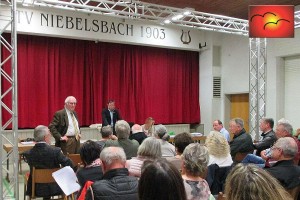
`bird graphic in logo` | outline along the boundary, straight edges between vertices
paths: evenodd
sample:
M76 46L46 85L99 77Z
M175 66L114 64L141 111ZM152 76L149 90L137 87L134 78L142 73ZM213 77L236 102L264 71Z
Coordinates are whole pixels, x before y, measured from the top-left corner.
M277 16L275 13L271 12L266 12L262 15L260 14L256 14L251 17L250 22L252 22L253 18L257 17L261 17L263 18L267 15L272 15L272 17L267 17L267 20L265 21L269 21L268 22L264 24L263 29L265 30L267 25L272 24L277 25L280 21L284 21L290 23L290 21L286 19L277 19L277 21L273 21L274 19L276 20L276 18L273 18Z
M249 6L249 37L271 38L294 37L294 6L268 5L261 5L257 6Z

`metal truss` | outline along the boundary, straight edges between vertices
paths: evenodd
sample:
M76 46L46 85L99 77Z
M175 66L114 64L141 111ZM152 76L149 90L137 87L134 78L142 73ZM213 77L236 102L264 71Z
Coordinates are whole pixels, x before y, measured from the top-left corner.
M248 21L236 18L194 11L189 8L183 9L147 3L139 1L130 1L118 0L119 1L82 0L19 0L20 3L28 5L47 7L76 11L87 13L105 15L122 18L129 18L139 20L146 20L158 23L163 24L165 19L170 19L175 16L182 15L182 18L175 20L171 20L172 25L185 26L192 28L224 32L239 34L244 35L248 35Z
M7 153L7 156L3 157L2 153L0 153L1 167L0 175L1 179L0 184L0 199L19 199L18 164L19 155L18 152L18 131L17 108L17 48L16 25L15 21L16 17L16 1L12 0L11 2L7 1L9 5L7 8L11 10L11 16L6 16L0 13L0 20L1 24L0 31L0 90L1 97L0 118L0 133L1 131L0 145L1 149L4 143L8 143L12 145L12 150ZM7 112L9 116L8 119L3 119L3 112ZM9 36L10 34L9 40L3 37L5 30ZM4 55L2 50L10 52ZM12 164L9 171L9 160ZM1 7L4 3L1 1L0 5ZM11 129L11 131L6 131L7 129ZM7 30L11 27L10 31ZM6 174L6 180L4 177Z
M294 17L295 21L295 29L298 28L300 28L300 9L299 11L295 11L295 19Z
M257 140L259 139L259 120L265 116L265 100L266 78L266 68L267 60L266 49L267 45L266 38L249 38L250 50L250 56L249 71L250 69L249 78L249 98L250 102L249 105L250 119L249 128L250 128L249 132L254 139Z

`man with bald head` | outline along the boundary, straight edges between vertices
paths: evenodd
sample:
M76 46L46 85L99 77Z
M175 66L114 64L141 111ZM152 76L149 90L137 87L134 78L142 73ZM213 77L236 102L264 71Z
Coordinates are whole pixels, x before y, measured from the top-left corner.
M298 147L296 141L291 137L283 137L278 139L276 143L272 146L271 151L271 157L272 159L278 161L270 168L266 168L267 171L279 181L282 185L284 187L287 189L291 189L300 185L300 167L294 164L294 157L297 155L298 151Z
M53 118L50 124L49 123L49 128L52 134L56 141L55 146L60 147L64 154L74 154L79 153L80 143L80 139L81 135L80 134L78 117L76 111L75 113L75 109L77 102L76 98L72 96L68 96L65 100L65 102L64 109L60 110L55 113Z
M119 147L105 147L100 154L100 158L102 162L102 169L104 173L102 180L98 180L91 185L91 189L88 190L86 196L85 200L97 200L107 199L130 200L138 200L138 178L131 176L129 176L129 170L125 167L126 163L126 156L123 148Z

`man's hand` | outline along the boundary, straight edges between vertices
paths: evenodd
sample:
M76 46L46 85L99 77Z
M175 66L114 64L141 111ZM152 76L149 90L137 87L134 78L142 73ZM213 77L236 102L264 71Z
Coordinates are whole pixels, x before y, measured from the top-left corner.
M118 140L117 136L116 136L112 134L111 136L110 134L110 139L113 140Z
M260 154L261 158L263 158L264 160L268 160L270 158L266 156L266 151L264 149L263 152L262 150Z
M65 135L59 139L62 141L66 141L67 142L68 141L68 137Z

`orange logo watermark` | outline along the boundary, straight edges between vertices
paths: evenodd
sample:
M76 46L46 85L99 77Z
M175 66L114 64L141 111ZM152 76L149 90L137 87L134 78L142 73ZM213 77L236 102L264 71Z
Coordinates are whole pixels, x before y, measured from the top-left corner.
M249 37L254 38L294 38L294 6L288 5L250 5L249 8Z

